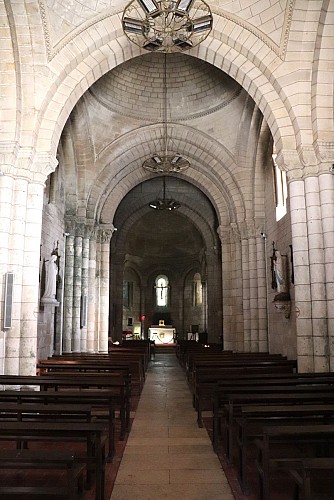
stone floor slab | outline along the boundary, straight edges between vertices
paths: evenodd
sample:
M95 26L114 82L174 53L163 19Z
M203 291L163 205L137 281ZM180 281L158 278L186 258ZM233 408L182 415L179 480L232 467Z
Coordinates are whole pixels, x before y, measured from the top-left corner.
M213 452L212 445L206 429L197 427L196 413L192 406L192 399L184 373L175 355L156 355L156 360L151 362L132 426L118 472L110 500L233 500L233 496L217 455Z

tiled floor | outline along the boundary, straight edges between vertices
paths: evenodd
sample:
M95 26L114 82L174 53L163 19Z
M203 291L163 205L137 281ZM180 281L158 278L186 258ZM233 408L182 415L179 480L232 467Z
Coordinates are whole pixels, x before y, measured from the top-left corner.
M144 388L142 392L130 433L112 491L111 500L234 500L233 496L217 455L213 451L206 429L199 429L196 422L196 414L192 406L191 397L185 376L175 355L160 354L151 362Z

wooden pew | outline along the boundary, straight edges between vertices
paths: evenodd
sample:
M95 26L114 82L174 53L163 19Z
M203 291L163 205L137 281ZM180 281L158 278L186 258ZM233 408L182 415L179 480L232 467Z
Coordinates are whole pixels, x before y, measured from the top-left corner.
M217 362L218 365L222 362L227 363L236 363L240 362L244 360L248 362L265 361L287 361L286 357L279 354L259 353L227 353L223 351L213 352L207 349L203 352L192 352L188 353L186 360L186 367L187 371L192 372L195 365L205 365L205 362Z
M69 389L74 389L82 391L84 389L102 389L113 393L113 403L114 409L119 409L120 413L121 427L121 435L120 439L124 439L126 433L129 429L130 421L130 406L131 388L128 380L121 376L113 374L106 374L101 373L96 375L84 374L78 374L74 377L68 377L68 373L63 376L59 374L55 375L52 374L39 376L20 376L0 375L0 385L8 386L21 387L27 386L31 388L34 387L39 387L41 391L47 391L51 390L64 392Z
M268 426L299 424L334 424L334 404L308 404L304 402L303 404L289 405L249 405L241 407L241 416L236 419L238 427L238 436L237 440L238 450L238 461L239 481L242 489L245 494L249 493L247 477L247 458L249 445L256 438L263 435L263 429Z
M95 472L95 485L96 489L95 496L95 500L104 500L104 488L105 448L105 443L107 438L104 424L93 422L88 423L74 422L68 423L46 422L2 422L0 428L0 441L9 441L16 442L18 439L27 442L33 441L46 442L50 441L65 442L87 441L86 456L81 459L83 463L87 464L88 469L93 468Z
M203 427L202 415L202 411L207 410L212 410L213 404L212 405L214 391L219 388L219 384L224 380L228 380L230 382L246 377L250 380L261 380L267 376L273 375L275 377L286 374L291 374L292 367L290 365L268 366L257 365L247 366L219 367L201 370L197 371L197 376L192 388L193 396L193 404L197 412L197 422L199 427Z
M334 405L334 394L333 387L322 388L320 393L318 386L301 387L275 387L267 386L263 388L260 387L248 389L241 389L232 394L225 391L222 393L215 392L214 397L213 436L213 447L217 451L219 438L218 437L219 419L224 417L226 430L225 435L226 444L225 448L228 462L232 463L233 437L233 432L236 416L239 416L238 410L247 404L265 404L270 405L277 404L301 404L305 403L324 404L330 403Z
M297 364L296 360L288 360L277 358L279 359L244 358L242 357L237 359L233 359L221 360L213 358L203 359L194 359L193 361L192 370L188 372L188 379L193 380L197 377L200 370L212 370L213 373L217 368L247 367L255 366L268 367L274 367L288 369L292 372L297 372Z
M142 389L144 384L144 379L142 371L142 365L140 361L136 360L128 359L112 361L102 359L72 358L52 357L54 358L39 361L36 366L38 375L43 375L49 373L57 374L57 372L76 372L92 374L99 373L108 373L121 374L129 379L131 386L131 393L140 395Z
M57 405L60 409L69 404L72 406L76 405L81 406L83 405L91 407L93 416L95 416L95 409L107 411L108 435L108 458L111 462L115 453L115 432L114 409L114 393L102 390L61 391L40 391L22 390L20 391L0 391L0 406L3 404L14 403L20 405L35 405L32 407L43 405L47 412L48 405Z
M87 359L110 360L108 361L117 360L123 360L127 359L140 361L142 366L142 371L145 376L145 374L150 360L146 351L141 349L135 349L127 348L120 346L118 347L114 347L107 353L64 353L60 356L64 359L83 359ZM50 358L52 359L59 356L55 355Z
M292 457L290 453L285 457L280 456L279 458L275 457L275 444L280 443L294 443L297 447L306 443L315 447L333 445L334 441L334 425L329 424L327 425L307 425L264 427L263 432L263 436L255 442L258 449L258 456L256 461L256 465L261 486L261 496L262 500L270 500L270 476L275 469L296 470L296 462L300 460L300 457ZM322 465L316 460L323 458L325 463L330 464L328 457L318 457L313 456L309 458L309 462L304 464L311 470L312 468L317 469ZM332 459L332 465L334 460Z
M26 473L24 476L25 484L5 485L2 479L0 483L0 494L1 498L6 498L13 495L17 498L31 498L35 499L39 497L46 498L76 500L82 499L84 494L84 489L83 474L86 466L77 462L77 458L71 451L35 450L22 450L2 449L0 453L0 471L11 469L21 471L22 469L29 470L64 470L66 476L65 480L59 484L52 481L52 476L50 476L51 481L51 485L45 486L38 485L32 486L29 482L29 478Z
M311 487L311 474L320 471L328 471L328 478L331 478L331 474L334 469L334 457L312 457L310 458L305 458L297 460L289 459L285 459L277 460L275 465L277 470L283 469L284 470L288 470L291 476L298 486L298 498L302 498L304 500L313 500L314 498Z

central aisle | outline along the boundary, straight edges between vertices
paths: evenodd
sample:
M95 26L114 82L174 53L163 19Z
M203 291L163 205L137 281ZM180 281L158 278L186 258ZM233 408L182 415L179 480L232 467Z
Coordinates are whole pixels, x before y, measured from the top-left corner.
M207 430L198 428L196 421L196 413L192 407L191 396L184 373L174 354L159 354L151 361L146 380L141 396L110 500L233 500L233 496L218 458L213 451Z

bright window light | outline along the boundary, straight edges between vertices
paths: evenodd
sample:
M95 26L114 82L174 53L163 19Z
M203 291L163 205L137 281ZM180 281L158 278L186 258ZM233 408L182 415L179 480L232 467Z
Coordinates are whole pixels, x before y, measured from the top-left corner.
M282 219L287 212L287 180L285 171L280 170L276 162L276 155L272 155L273 160L274 164L275 183L276 213L276 221Z

